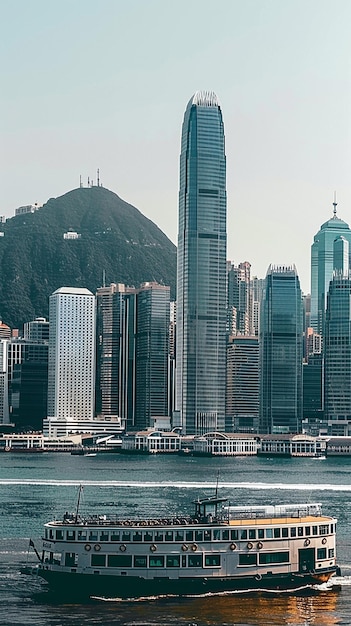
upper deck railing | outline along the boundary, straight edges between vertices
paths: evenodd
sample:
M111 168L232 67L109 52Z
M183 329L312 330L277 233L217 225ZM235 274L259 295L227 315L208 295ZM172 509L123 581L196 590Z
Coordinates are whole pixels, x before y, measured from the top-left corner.
M289 517L294 518L300 518L309 516L316 517L320 517L322 514L322 507L321 503L305 504L268 505L264 506L230 506L226 508L229 519L258 519L285 518Z

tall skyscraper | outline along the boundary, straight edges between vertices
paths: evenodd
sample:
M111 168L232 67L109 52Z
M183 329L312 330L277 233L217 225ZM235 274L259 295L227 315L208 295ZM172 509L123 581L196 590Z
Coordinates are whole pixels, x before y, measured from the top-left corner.
M341 272L336 272L330 284L327 303L324 350L325 366L325 402L324 406L325 418L328 424L328 434L336 436L351 436L351 430L351 274L346 275Z
M228 285L227 289L228 305L228 324L229 335L245 335L247 336L252 334L252 326L251 303L252 301L250 289L250 273L251 265L247 262L243 262L236 266L228 261L227 265L228 271Z
M262 308L260 335L260 431L264 433L273 434L295 433L300 431L302 416L303 317L302 297L298 275L295 267L278 267L270 266L267 273Z
M341 255L345 253L346 245L342 246L342 241L339 245L339 250L335 250L335 260L334 257L334 241L341 236L344 238L344 242L351 243L351 231L349 225L338 217L336 213L336 202L333 202L334 208L333 217L323 224L318 232L314 237L314 241L311 247L311 326L317 332L323 334L324 332L325 315L329 285L332 278L334 269L338 269L338 265L341 261ZM350 261L348 261L348 266L350 265Z
M258 432L259 424L259 350L258 337L252 336L231 336L227 348L227 378L226 401L226 430L230 432Z
M95 355L95 297L89 290L69 287L62 287L54 292L49 298L49 320L50 324L49 337L48 382L48 418L54 418L58 420L75 421L92 419L94 415Z
M185 112L182 130L180 165L179 222L177 265L177 278L176 407L180 414L183 432L200 434L215 429L223 431L225 427L226 320L226 165L224 132L221 108L214 92L198 92L190 99Z

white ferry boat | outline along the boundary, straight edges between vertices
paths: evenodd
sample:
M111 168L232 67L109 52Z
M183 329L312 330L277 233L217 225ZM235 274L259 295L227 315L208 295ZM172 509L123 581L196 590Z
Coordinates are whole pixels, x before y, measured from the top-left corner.
M36 573L47 581L52 589L61 593L70 592L74 595L118 597L122 598L169 594L187 595L238 590L295 590L305 586L326 582L338 569L336 562L336 519L322 514L321 504L313 504L246 507L229 507L227 499L217 495L195 501L195 510L192 516L162 519L120 519L103 516L83 517L77 512L71 515L66 513L61 521L56 520L46 523L42 555L35 549L40 562L35 569Z

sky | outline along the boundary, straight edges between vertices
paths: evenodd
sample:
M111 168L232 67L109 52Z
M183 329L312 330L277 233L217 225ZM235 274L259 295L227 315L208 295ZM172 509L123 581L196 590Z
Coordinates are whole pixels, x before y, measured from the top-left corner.
M102 184L136 207L160 227L173 242L177 244L180 134L186 104L196 90L215 90L221 104L226 136L228 215L228 259L235 263L250 261L252 276L264 277L269 265L296 265L304 293L310 292L310 247L321 224L332 216L332 204L336 190L338 216L351 224L351 70L351 0L149 0L1 0L0 49L1 84L0 113L0 215L12 216L18 206L44 202L78 187L81 174L84 186L89 178L95 182L98 167Z

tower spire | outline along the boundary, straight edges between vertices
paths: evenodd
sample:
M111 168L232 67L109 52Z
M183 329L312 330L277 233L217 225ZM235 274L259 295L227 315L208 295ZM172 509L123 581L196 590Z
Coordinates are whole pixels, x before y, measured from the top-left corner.
M337 207L336 195L336 191L334 191L334 195L333 208L334 206L333 211L333 215L334 219L336 219Z

